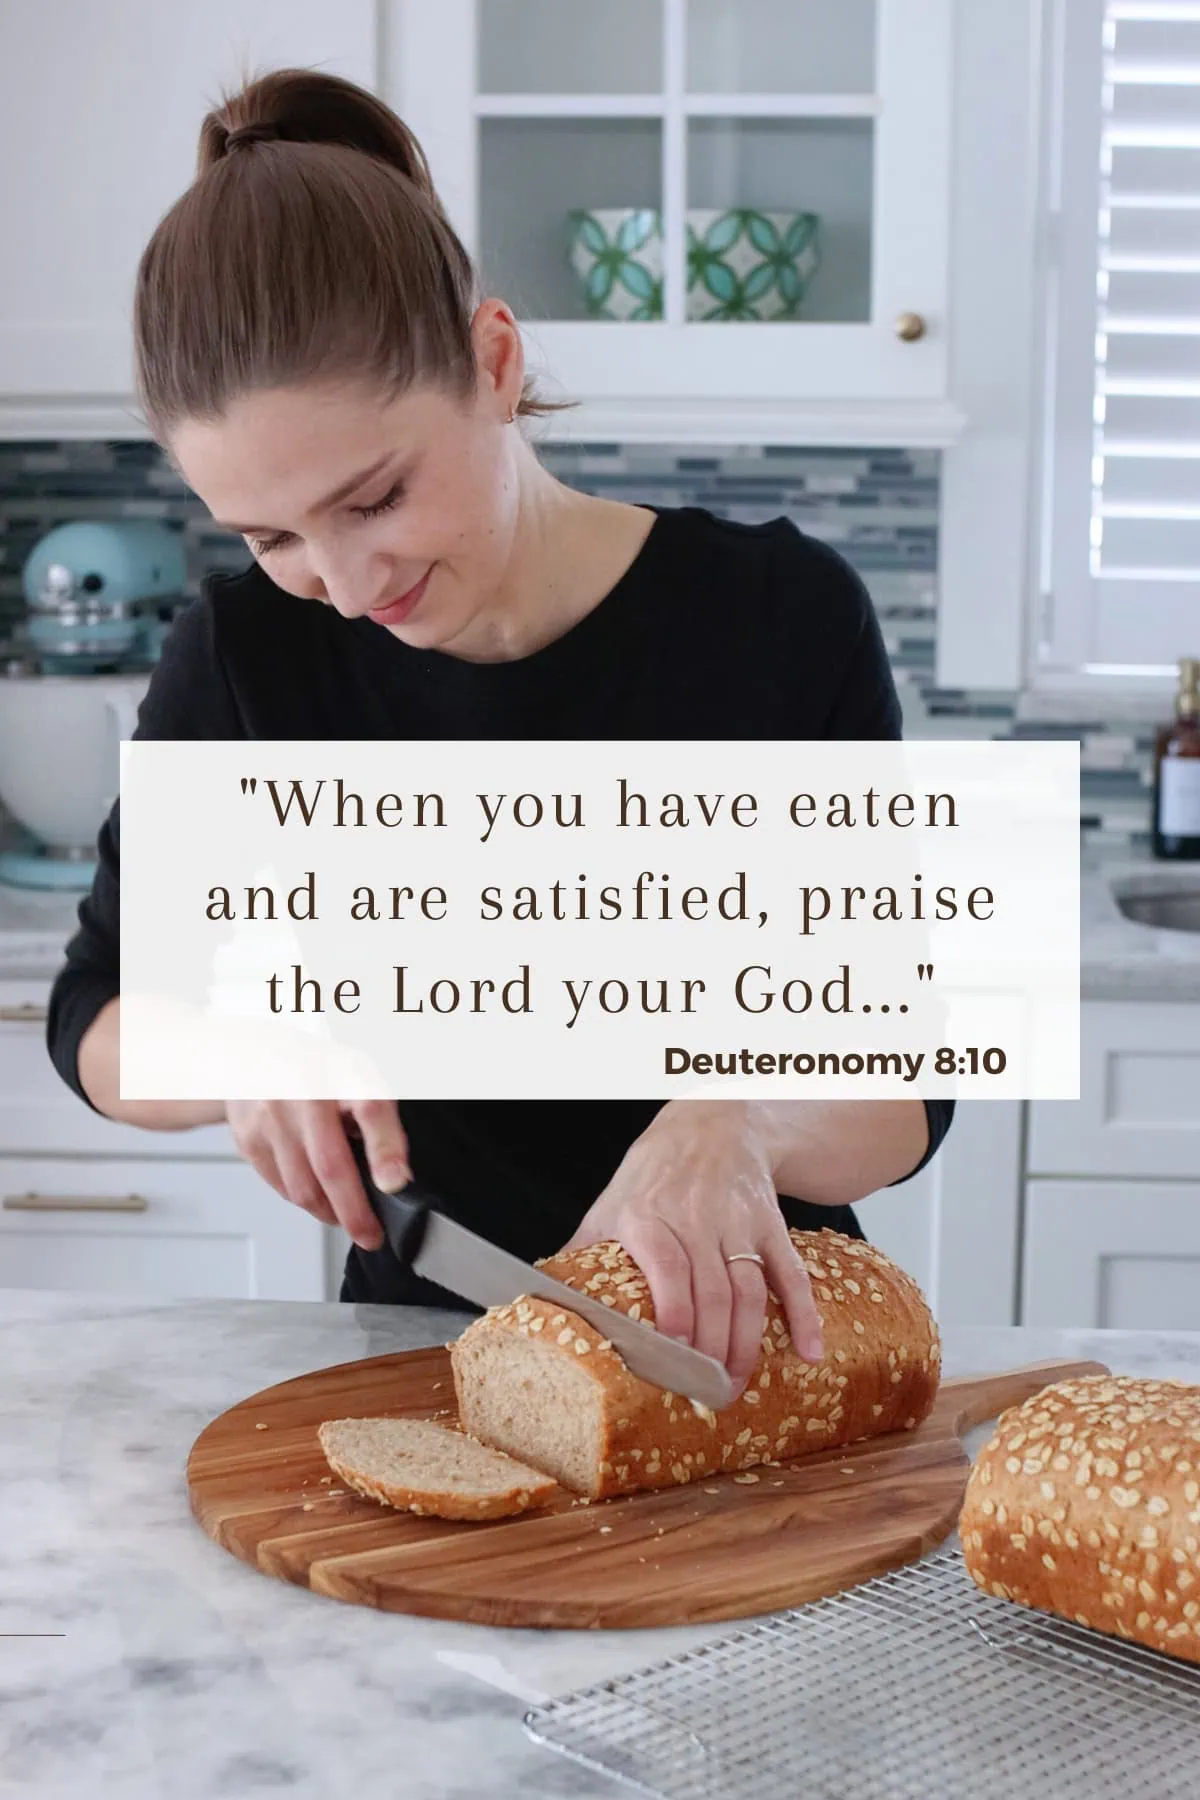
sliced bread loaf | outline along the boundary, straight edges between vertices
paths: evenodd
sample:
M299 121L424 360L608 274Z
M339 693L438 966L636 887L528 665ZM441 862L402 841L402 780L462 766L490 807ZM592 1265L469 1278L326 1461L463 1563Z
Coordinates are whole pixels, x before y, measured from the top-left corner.
M554 1479L460 1432L429 1421L383 1417L328 1420L317 1428L322 1451L334 1472L358 1492L392 1507L453 1520L486 1520L512 1515L546 1502L558 1489Z
M595 1498L674 1485L840 1446L862 1438L917 1426L931 1411L940 1380L940 1345L936 1325L915 1281L877 1249L838 1233L792 1231L792 1240L807 1268L824 1329L825 1354L819 1364L806 1363L793 1347L779 1302L770 1295L759 1362L745 1393L720 1415L634 1376L610 1342L577 1315L529 1296L492 1310L472 1323L451 1348L460 1420L472 1436L553 1473L565 1486ZM646 1278L619 1243L607 1242L556 1255L542 1264L547 1274L651 1325L654 1307Z

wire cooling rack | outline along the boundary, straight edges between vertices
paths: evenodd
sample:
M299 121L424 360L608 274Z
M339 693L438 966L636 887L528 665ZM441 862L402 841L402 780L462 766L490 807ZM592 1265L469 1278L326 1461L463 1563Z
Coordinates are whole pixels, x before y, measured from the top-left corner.
M762 1621L669 1660L540 1706L526 1714L525 1729L534 1740L662 1800L983 1800L1200 1800L1200 1668L991 1597L973 1585L956 1546L837 1596Z

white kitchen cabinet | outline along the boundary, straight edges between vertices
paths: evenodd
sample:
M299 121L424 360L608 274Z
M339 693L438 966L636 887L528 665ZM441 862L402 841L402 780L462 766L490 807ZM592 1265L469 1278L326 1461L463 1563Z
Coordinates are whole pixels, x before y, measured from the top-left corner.
M1035 1180L1028 1183L1025 1227L1022 1325L1060 1328L1200 1331L1200 1182L1119 1180Z
M1200 1008L1169 1003L1087 1002L1082 1006L1079 1101L1037 1101L1030 1103L1027 1167L1032 1176L1191 1177L1200 1172Z
M480 263L485 285L514 305L545 388L583 404L553 422L553 434L655 439L811 436L822 417L827 441L890 439L902 415L909 443L942 433L951 415L945 386L954 0L695 0L387 0L381 91L417 132L449 216ZM726 253L711 221L741 207L778 214L815 213L820 264L792 320L745 317L754 294L792 255L773 243L771 220ZM568 263L569 219L585 211L596 263L583 273ZM697 314L717 303L727 309L716 321Z
M225 1126L166 1133L117 1124L92 1110L62 1082L48 1057L44 1040L48 982L31 979L0 981L0 1285L142 1294L148 1297L223 1297L322 1300L337 1296L327 1263L327 1227L281 1198L237 1153Z
M142 1129L113 1122L89 1108L60 1080L44 1046L48 982L32 980L0 980L0 1152L142 1156L157 1145L160 1153L185 1158L231 1159L236 1153L225 1127L205 1127L185 1132L152 1134Z
M0 12L0 156L11 175L0 195L6 278L0 297L0 430L9 436L144 435L132 396L130 309L137 259L157 221L190 182L202 114L248 71L295 63L345 74L379 91L416 130L450 216L481 265L485 284L514 305L545 389L581 403L543 429L556 434L678 441L948 443L960 422L947 394L953 0L684 0L341 0L214 0L202 7L166 7L153 0L41 0ZM568 262L568 214L626 207L651 211L661 267L661 316L618 320L588 316L583 278ZM806 266L798 214L816 214L818 264L795 318L744 317ZM688 266L698 275L692 291L733 316L689 318ZM598 260L618 275L645 259L629 245ZM735 209L758 212L730 248L722 239Z
M1021 1185L1021 1103L1013 1101L959 1101L950 1131L930 1165L905 1183L879 1191L854 1208L869 1239L915 1278L941 1325L1011 1325L1017 1323Z
M145 435L133 409L130 317L134 276L141 251L158 221L193 178L198 131L204 113L249 73L287 64L312 65L373 85L379 18L374 0L205 0L204 5L166 5L157 0L35 0L0 7L0 241L4 246L4 280L0 288L0 430L6 435Z
M1021 1325L1129 1329L1200 1329L1200 1009L1176 1003L1085 1002L1081 1015L1081 1098L1074 1102L1033 1101L1028 1107Z
M0 1156L0 1285L165 1298L212 1298L325 1300L324 1228L308 1214L286 1203L246 1165L145 1157L137 1159L34 1157Z

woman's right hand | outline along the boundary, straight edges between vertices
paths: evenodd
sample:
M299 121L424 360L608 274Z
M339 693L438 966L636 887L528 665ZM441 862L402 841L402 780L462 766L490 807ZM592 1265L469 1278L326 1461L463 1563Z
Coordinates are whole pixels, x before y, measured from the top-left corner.
M238 1151L281 1196L328 1224L341 1226L362 1249L377 1250L384 1242L384 1233L367 1199L347 1136L346 1119L354 1121L360 1132L372 1176L379 1187L394 1191L411 1180L408 1145L395 1101L300 1101L230 1100L224 1112Z

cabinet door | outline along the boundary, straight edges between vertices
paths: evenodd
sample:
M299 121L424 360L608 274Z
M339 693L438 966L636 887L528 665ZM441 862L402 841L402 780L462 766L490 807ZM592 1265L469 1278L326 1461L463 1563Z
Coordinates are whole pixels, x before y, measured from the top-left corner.
M0 290L0 401L12 431L51 415L54 403L128 397L133 393L130 330L132 283L142 248L158 220L192 180L198 131L204 113L250 72L288 64L313 65L373 85L375 75L376 6L368 0L205 0L203 5L170 5L157 0L40 0L4 7L0 27L0 240L4 246L4 280Z
M284 1200L246 1165L139 1160L28 1158L0 1157L0 1285L152 1297L325 1300L325 1227Z
M50 1060L45 1044L45 1026L48 989L46 981L0 981L0 1155L14 1152L93 1153L105 1156L166 1156L174 1158L231 1158L235 1153L230 1134L225 1126L205 1127L178 1133L154 1132L113 1122L92 1110L64 1084Z
M910 1180L875 1193L854 1207L867 1237L916 1279L940 1324L947 1326L1013 1325L1017 1322L1021 1171L1021 1106L1020 1102L959 1100L948 1136L928 1166Z
M397 27L381 74L385 95L417 131L450 214L480 263L485 287L506 297L525 325L533 361L586 406L588 430L606 417L669 419L672 401L716 407L755 402L762 411L840 400L933 401L944 395L952 0L716 0L439 0L390 0Z
M1034 1180L1027 1186L1022 1325L1039 1327L1132 1330L1200 1330L1200 1182L1174 1182Z
M1027 1166L1032 1175L1127 1175L1133 1177L1189 1177L1200 1174L1200 1009L1185 1005L1087 1002L1081 1012L1080 1100L1076 1101L1037 1101L1030 1103Z

